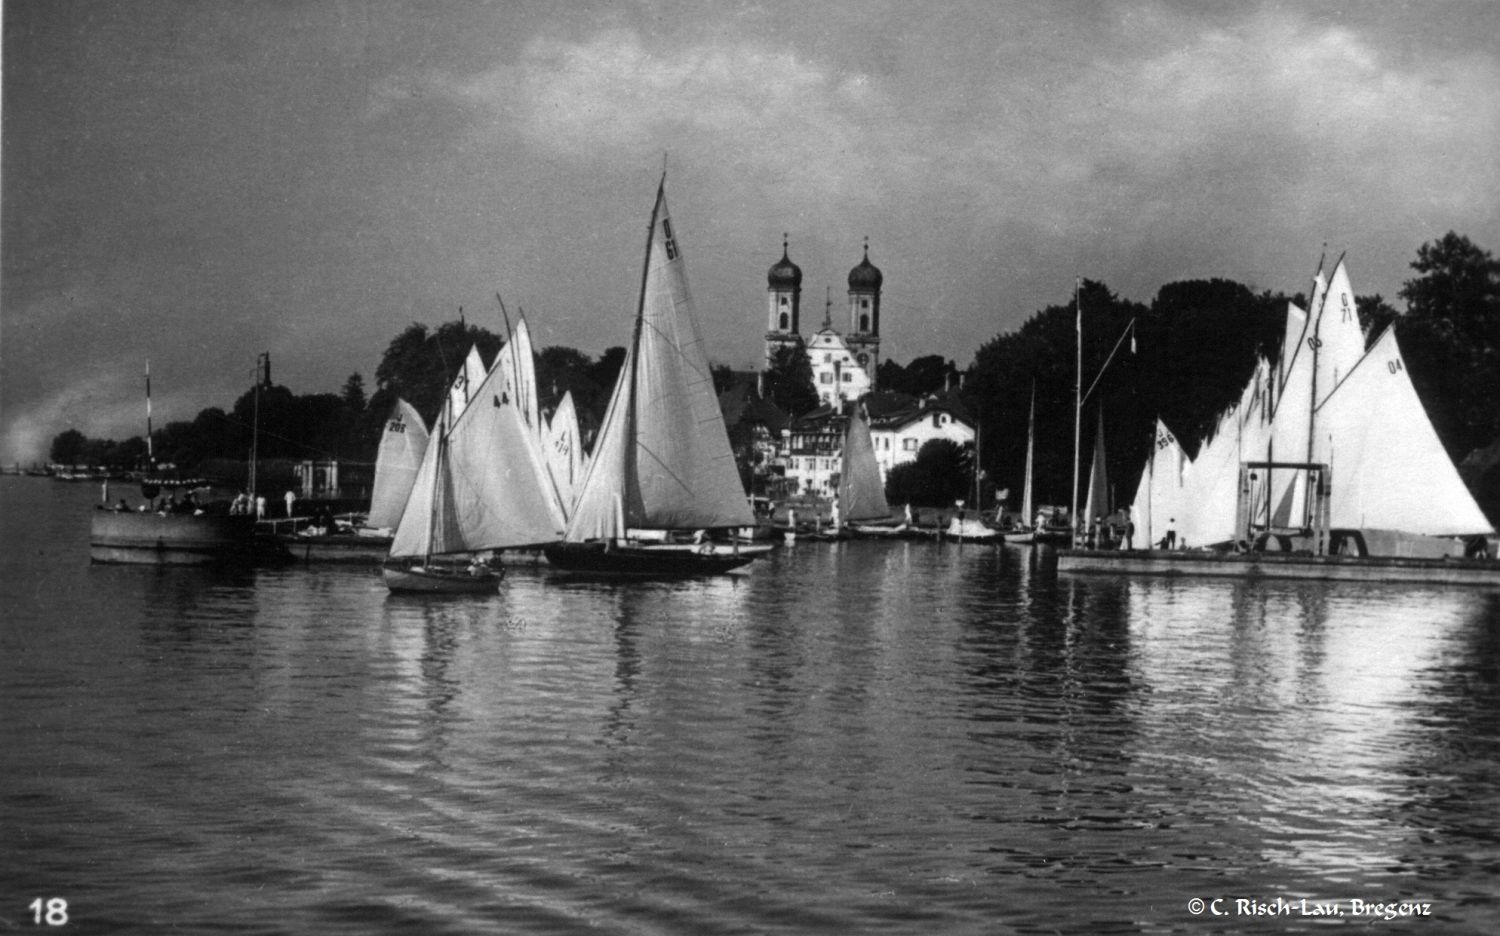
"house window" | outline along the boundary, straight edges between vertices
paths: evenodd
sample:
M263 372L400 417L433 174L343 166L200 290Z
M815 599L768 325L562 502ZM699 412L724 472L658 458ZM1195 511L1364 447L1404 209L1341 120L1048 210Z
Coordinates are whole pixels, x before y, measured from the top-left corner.
M853 371L845 371L842 375L843 382L852 382Z
M832 359L832 353L824 353L824 363L831 363Z
M788 329L789 323L789 318L786 312L782 312L779 319L780 324L779 325L780 330L784 331Z
M862 309L869 309L869 300L866 298L862 298L860 305Z
M932 417L932 423L935 428L940 428L942 424L940 420L940 414L934 413Z
M833 374L826 372L820 373L820 382L824 384L831 384L833 381Z
M861 315L860 320L860 332L868 332L870 327L869 324L869 315Z
M914 438L907 438L903 440L903 451L914 452L917 450L917 440Z

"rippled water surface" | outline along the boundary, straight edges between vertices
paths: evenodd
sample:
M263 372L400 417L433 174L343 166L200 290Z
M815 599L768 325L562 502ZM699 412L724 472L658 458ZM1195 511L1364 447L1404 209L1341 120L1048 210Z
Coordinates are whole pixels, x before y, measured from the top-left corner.
M1472 589L1057 577L1025 549L905 543L797 544L740 576L677 584L580 584L516 563L499 596L419 600L389 597L374 571L301 567L233 573L88 565L89 488L8 476L0 480L0 707L0 927L35 931L33 899L65 899L71 931L107 933L795 933L1192 932L1315 928L1296 901L1337 903L1351 925L1351 900L1430 903L1430 918L1381 924L1421 932L1488 932L1500 914L1500 594ZM1235 897L1296 907L1273 920L1236 912Z

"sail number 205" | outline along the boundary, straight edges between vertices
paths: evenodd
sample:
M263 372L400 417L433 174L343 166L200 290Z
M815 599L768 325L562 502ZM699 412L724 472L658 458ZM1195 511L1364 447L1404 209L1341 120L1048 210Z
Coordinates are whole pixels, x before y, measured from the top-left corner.
M30 903L28 908L33 912L33 921L35 925L62 926L69 922L67 900L60 898L50 898L45 900L41 898L36 898Z

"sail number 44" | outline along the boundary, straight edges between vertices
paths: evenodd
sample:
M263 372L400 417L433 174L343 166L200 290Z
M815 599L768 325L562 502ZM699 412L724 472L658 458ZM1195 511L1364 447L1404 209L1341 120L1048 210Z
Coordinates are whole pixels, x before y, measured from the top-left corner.
M60 898L52 898L48 899L36 898L29 904L29 908L33 913L33 921L35 925L62 926L69 922L67 900Z

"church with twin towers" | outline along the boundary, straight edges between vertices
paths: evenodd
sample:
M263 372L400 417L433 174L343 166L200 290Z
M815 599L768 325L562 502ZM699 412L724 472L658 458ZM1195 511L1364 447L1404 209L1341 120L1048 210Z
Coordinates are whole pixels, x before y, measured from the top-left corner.
M826 299L822 325L805 344L813 372L813 379L821 402L837 409L841 401L852 401L875 389L880 347L880 302L883 274L869 260L869 246L866 238L863 260L848 273L848 305L845 331L839 332L833 325L831 295ZM802 271L790 258L788 239L784 237L782 258L770 268L768 275L768 311L764 358L768 367L780 349L795 345L801 337L800 327Z

